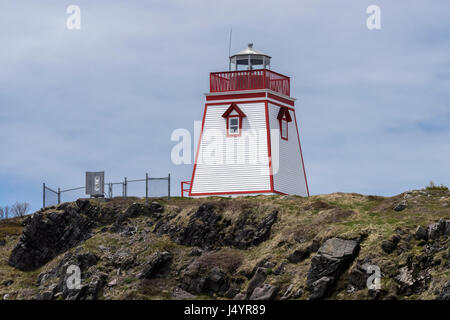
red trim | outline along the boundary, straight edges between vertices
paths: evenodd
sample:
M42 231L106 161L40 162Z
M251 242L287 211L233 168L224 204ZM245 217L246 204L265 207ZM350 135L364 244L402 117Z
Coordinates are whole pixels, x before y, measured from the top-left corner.
M271 146L270 129L269 118L268 105L268 101L265 101L265 111L266 121L267 141L268 154L269 166L270 182L271 190L273 193L274 187L273 172L272 163Z
M294 108L283 105L282 104L271 101L268 102L270 103L277 106L281 108L286 107L284 108L288 108L288 110L295 112L295 109Z
M247 116L243 113L241 109L234 103L233 102L227 110L226 110L222 116L226 119L226 133L227 137L234 137L241 136L242 130L242 126L243 118ZM229 123L230 118L238 118L239 123L238 121L239 128L237 133L230 133L229 128ZM229 115L234 111L236 111L237 115Z
M288 132L289 131L288 127L288 123L292 121L288 107L281 107L278 114L277 119L279 120L280 134L281 139L288 141ZM286 122L286 131L284 134L283 126L283 122Z
M288 107L281 107L277 116L278 117L276 118L280 120L285 118L289 123L290 121L291 123L292 119L290 115Z
M271 190L257 190L253 191L243 191L225 192L218 192L200 193L196 193L194 194L190 193L190 195L197 196L217 195L226 195L241 194L245 194L264 193L275 193L275 191Z
M243 113L241 109L235 104L237 103L232 103L228 109L223 113L222 117L226 118L234 111L236 111L240 117L246 117L245 113Z
M210 96L206 96L206 100L208 101L215 100L225 100L230 99L255 98L266 97L266 93L264 92L260 93L253 93L233 94L218 95Z
M207 110L207 105L205 104L203 116L202 121L202 125L198 143L197 147L196 156L195 160L194 167L191 179L191 184L189 190L189 196L191 196L192 192L192 187L194 183L194 180L196 169L198 158L200 147L205 121L206 114Z
M267 102L267 100L266 99L262 100L255 100L241 101L234 101L235 104L255 103L257 103ZM226 105L230 102L219 102L217 103L207 103L204 105L211 106L221 106Z
M302 150L299 135L297 123L295 112L294 113L294 117L296 128L299 145L300 152L302 164L305 180L307 190L308 198L310 195L308 185L305 168L304 164Z
M278 96L271 93L268 93L268 98L271 98L287 104L293 106L294 106L294 101L281 97Z
M275 190L272 192L282 195L287 195L287 194L282 192L276 191Z
M286 76L267 69L257 69L253 70L243 70L223 72L210 72L210 92L223 92L238 91L260 89L268 89L289 96L290 94L290 78Z

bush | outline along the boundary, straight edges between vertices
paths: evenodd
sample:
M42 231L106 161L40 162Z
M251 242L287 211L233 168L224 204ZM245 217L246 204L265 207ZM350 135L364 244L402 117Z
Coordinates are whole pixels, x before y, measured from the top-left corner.
M436 190L447 191L448 189L448 187L442 184L441 185L437 185L432 181L430 181L429 185L424 189L429 190Z

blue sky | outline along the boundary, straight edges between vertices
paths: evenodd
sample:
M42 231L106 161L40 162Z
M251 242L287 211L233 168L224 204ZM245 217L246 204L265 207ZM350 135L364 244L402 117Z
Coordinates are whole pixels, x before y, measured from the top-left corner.
M12 1L0 0L0 205L9 205L17 201L29 201L34 209L40 208L42 181L53 187L65 188L84 185L84 171L105 169L107 181L141 177L147 172L161 177L171 172L173 179L172 194L179 194L179 181L189 179L193 166L171 164L170 152L174 144L169 138L173 130L179 128L193 129L193 121L201 119L205 93L209 88L209 72L227 70L229 30L233 28L232 52L240 51L251 41L257 49L272 56L272 70L291 76L291 94L298 99L296 107L307 175L311 193L354 192L369 194L390 195L425 186L430 180L450 185L450 3L446 1L311 0L305 1L75 1ZM381 7L381 30L369 31L366 26L366 8L372 3ZM81 7L81 30L68 30L66 9L71 3Z

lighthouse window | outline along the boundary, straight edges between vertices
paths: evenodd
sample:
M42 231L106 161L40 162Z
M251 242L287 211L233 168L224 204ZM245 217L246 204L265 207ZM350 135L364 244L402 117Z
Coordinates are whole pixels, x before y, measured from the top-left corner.
M232 135L238 135L239 133L239 124L240 118L238 117L230 117L228 118L229 126L228 124L229 134Z
M286 117L283 117L281 120L280 125L281 123L281 138L285 140L288 140L288 122Z

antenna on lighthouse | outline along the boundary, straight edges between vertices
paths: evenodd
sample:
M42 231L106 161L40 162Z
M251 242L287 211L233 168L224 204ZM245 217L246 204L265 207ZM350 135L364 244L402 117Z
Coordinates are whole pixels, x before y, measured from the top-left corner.
M232 56L231 55L231 51L232 35L232 28L230 28L229 44L229 52L228 57ZM231 60L229 63L229 71L231 71Z

